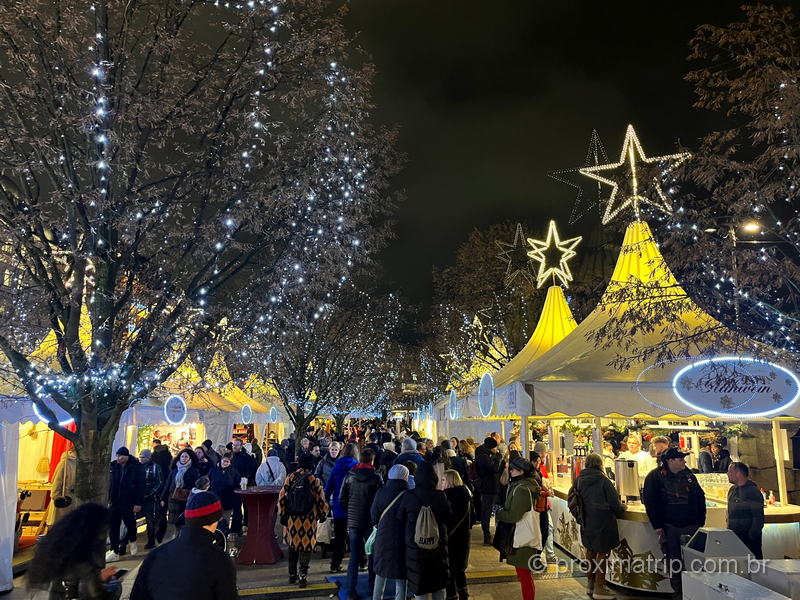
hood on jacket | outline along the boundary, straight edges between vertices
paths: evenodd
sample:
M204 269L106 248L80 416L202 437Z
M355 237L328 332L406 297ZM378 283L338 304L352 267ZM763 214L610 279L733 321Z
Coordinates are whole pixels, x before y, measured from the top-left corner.
M282 462L278 456L269 456L265 461L265 463L269 463L273 470L274 471L280 466L282 466Z
M369 465L358 464L350 470L350 476L359 481L364 482L378 476L373 466Z
M333 473L337 473L343 471L348 471L352 469L358 462L355 458L351 457L338 457L335 462L333 469Z

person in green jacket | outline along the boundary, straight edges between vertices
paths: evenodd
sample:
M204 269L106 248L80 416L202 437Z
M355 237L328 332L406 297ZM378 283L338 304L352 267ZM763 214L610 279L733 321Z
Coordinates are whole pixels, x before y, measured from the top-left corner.
M508 523L518 523L526 512L533 510L533 506L540 494L541 488L534 477L532 463L521 456L514 456L509 463L509 472L510 478L505 503L502 509L497 510L495 516L497 520ZM512 549L507 556L507 562L515 567L517 575L521 585L523 600L534 600L535 590L532 574L536 562L541 560L542 548L522 547Z

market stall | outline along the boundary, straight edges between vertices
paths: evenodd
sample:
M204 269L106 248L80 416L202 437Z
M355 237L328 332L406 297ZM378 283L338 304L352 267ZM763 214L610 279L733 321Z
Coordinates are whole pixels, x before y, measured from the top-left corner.
M556 468L554 511L555 541L574 555L581 556L578 529L566 507L566 494L572 481L570 464L587 451L600 451L601 433L615 423L624 427L645 427L671 434L685 449L696 454L702 432L721 428L723 422L747 423L768 443L769 456L765 456L764 448L737 447L738 458L753 465L757 485L777 491L777 504L766 507L767 523L764 532L764 553L767 558L800 557L800 507L789 504L785 467L788 431L781 424L800 427L800 383L786 360L780 354L753 343L743 347L729 347L723 335L713 357L690 356L652 364L631 363L620 369L609 365L632 348L650 347L669 339L675 331L712 331L723 327L690 301L681 300L682 311L669 327L633 327L627 339L611 345L597 344L593 335L615 318L621 324L630 305L618 300L627 285L651 290L652 298L640 298L638 302L666 302L686 296L664 262L645 221L634 221L627 229L613 277L599 306L558 344L524 367L521 375L532 395L534 422L546 423L552 463ZM615 552L615 557L661 558L658 539L646 519L643 507L632 504L619 526L623 543ZM669 581L657 572L612 572L609 581L640 590L669 592ZM704 480L709 501L707 525L725 526L724 481ZM575 428L584 429L575 442Z

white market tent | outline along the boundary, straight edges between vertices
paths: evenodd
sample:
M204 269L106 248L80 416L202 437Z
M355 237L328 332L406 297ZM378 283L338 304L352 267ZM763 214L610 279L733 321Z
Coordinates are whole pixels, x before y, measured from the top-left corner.
M619 370L609 365L616 357L632 352L621 342L599 348L591 338L593 332L615 319L622 319L629 306L618 298L625 298L625 286L647 286L654 298L638 302L659 303L683 297L682 310L676 322L649 331L641 327L631 331L626 340L634 342L633 348L643 348L681 337L685 332L708 331L722 328L721 324L689 300L668 268L654 241L650 228L644 221L635 221L628 226L614 273L602 300L592 313L558 344L525 367L519 376L533 392L533 414L544 416L556 414L575 416L582 414L631 416L645 414L655 417L713 414L703 410L694 411L679 399L673 387L673 380L679 371L700 361L693 356L660 365L649 365L635 362L627 368ZM732 347L721 335L717 356L744 357L756 350L763 356L765 348L752 342L749 347ZM771 410L770 399L754 397L740 412L755 412L754 408ZM776 415L800 417L800 403L788 405ZM778 364L782 362L777 352L770 351ZM725 416L735 417L738 411L731 411Z

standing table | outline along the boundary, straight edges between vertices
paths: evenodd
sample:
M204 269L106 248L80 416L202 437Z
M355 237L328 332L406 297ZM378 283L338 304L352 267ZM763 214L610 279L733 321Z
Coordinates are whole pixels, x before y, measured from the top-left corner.
M246 506L248 513L248 531L244 546L236 559L236 563L242 565L273 564L282 559L283 554L276 541L274 532L276 522L278 498L281 486L265 486L263 487L251 487L246 490L235 490L236 494L241 496Z

